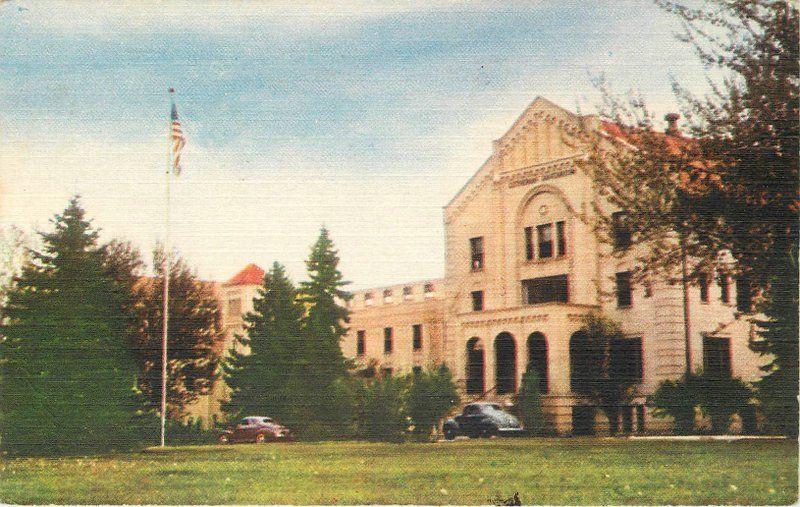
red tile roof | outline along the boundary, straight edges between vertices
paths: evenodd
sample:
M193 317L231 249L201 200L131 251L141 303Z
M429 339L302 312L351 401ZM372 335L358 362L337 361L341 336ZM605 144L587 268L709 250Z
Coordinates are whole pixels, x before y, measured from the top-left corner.
M265 274L264 270L255 264L249 264L235 275L223 284L225 286L248 285L260 285L262 282Z

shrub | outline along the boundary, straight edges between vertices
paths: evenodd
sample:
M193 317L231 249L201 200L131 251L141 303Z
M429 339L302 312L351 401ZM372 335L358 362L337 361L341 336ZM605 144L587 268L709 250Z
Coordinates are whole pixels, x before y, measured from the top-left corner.
M694 389L701 412L711 419L712 431L716 434L726 433L731 423L732 416L737 413L741 415L748 411L749 402L753 395L752 391L744 382L737 378L721 378L702 374L693 378L696 385Z
M358 410L356 423L359 436L368 440L381 441L401 441L408 427L408 422L403 400L406 380L401 378L387 377L382 377L366 383L361 386L359 394Z
M412 376L410 386L406 394L406 402L407 412L414 425L413 432L415 437L422 440L429 439L434 428L443 417L455 406L459 404L460 398L451 373L446 366L442 365L432 371L421 372Z
M694 387L695 383L684 378L676 381L668 380L662 382L654 394L650 397L649 404L654 407L654 416L659 417L672 417L674 421L674 433L681 435L691 434L694 428L695 420L695 408L699 402Z
M516 396L515 404L517 413L522 420L527 433L534 435L541 436L546 433L546 428L545 421L541 405L541 394L539 389L540 381L538 374L535 369L529 366L525 373L523 374L520 388Z

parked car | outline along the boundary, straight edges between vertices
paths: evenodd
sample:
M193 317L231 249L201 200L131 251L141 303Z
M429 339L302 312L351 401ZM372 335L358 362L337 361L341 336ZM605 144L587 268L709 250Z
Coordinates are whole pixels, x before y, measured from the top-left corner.
M451 440L460 435L465 435L471 438L488 437L498 435L502 436L521 435L523 431L522 425L518 419L505 411L497 403L483 402L467 404L463 409L461 414L452 419L447 420L443 425L444 439Z
M234 428L223 431L218 438L221 443L252 442L259 443L271 441L285 441L291 439L291 432L286 428L269 417L259 416L249 416L242 419Z

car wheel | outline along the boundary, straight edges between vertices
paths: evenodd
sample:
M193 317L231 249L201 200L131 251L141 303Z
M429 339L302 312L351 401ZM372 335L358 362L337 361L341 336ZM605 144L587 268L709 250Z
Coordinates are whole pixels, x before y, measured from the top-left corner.
M445 440L454 440L456 436L455 431L449 428L448 428L444 430L444 436Z
M262 443L265 441L265 437L264 434L258 434L256 437L255 442L258 443Z
M226 444L230 443L230 441L228 435L222 434L224 435L220 435L219 440L220 443L222 444Z

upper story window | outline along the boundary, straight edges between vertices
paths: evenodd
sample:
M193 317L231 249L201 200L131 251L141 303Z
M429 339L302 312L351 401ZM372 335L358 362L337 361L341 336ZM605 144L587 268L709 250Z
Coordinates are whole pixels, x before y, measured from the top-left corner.
M405 286L402 291L404 300L408 300L411 299L412 291L412 287L410 286Z
M471 271L479 271L483 269L484 265L484 250L483 237L470 238L471 265Z
M523 302L526 304L535 304L551 302L568 302L568 275L557 275L555 276L545 277L523 280L522 282Z
M391 354L393 350L393 329L390 327L386 327L384 330L384 354Z
M484 291L473 291L471 293L472 307L472 311L484 311Z
M429 283L426 283L423 288L424 296L427 298L433 297L434 291L435 293L435 288L433 284Z
M718 284L720 288L720 298L723 303L730 303L730 277L724 273L720 273L718 277Z
M383 299L385 303L391 303L393 299L393 294L392 290L388 289L383 291Z
M629 221L629 214L623 211L612 213L613 243L614 249L627 249L632 243L632 233Z
M730 348L730 338L703 336L703 362L704 373L713 378L727 378L732 376Z
M701 274L698 282L699 286L700 296L700 301L703 303L709 303L709 278L706 273Z
M616 273L616 288L617 306L620 308L627 308L632 306L632 295L631 272L628 271Z
M242 302L240 298L233 298L228 300L228 315L232 317L237 317L241 315L242 311Z
M422 349L422 324L416 324L412 326L413 340L412 345L414 351L418 351Z
M524 227L525 251L526 260L533 260L535 257L539 259L545 259L565 256L567 252L566 229L566 222L562 221L553 223L543 224L536 226L536 236L534 245L534 227ZM538 258L536 255L538 249Z
M370 292L366 292L364 295L364 300L365 306L371 306L373 303L373 294Z
M358 330L357 333L357 356L361 356L365 355L366 351L366 335L364 330Z
M556 222L556 241L557 245L556 255L559 257L566 255L567 249L565 223L564 221Z
M553 230L552 224L545 224L537 226L538 257L541 259L549 258L553 257Z
M524 231L525 239L526 260L534 260L533 229L532 227L525 227Z

